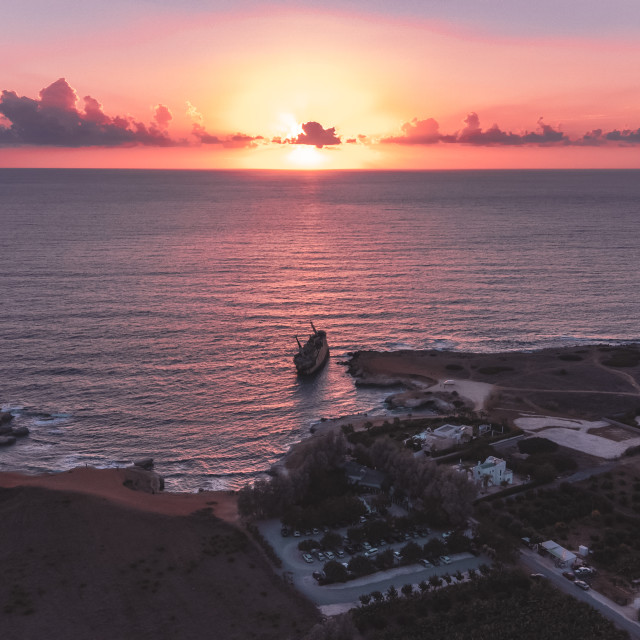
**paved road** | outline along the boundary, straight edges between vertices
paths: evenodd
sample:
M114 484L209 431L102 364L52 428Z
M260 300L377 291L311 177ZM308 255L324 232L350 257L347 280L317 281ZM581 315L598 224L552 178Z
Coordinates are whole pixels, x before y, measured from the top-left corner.
M320 586L312 576L312 572L320 570L324 564L316 560L310 564L306 563L297 547L298 543L304 538L289 537L283 538L280 533L281 525L278 519L258 522L259 529L272 546L283 562L282 573L289 572L295 587L318 605L327 605L347 603L359 604L359 596L377 590L384 592L392 584L399 590L405 584L410 583L415 585L433 575L452 574L459 570L464 572L471 568L477 569L481 564L491 564L487 557L476 557L471 554L451 555L453 562L449 565L442 564L438 567L425 568L420 564L407 565L380 572L344 583ZM418 538L414 541L422 546L429 539L438 535L434 533L424 538ZM400 549L407 543L396 543L384 548ZM346 535L346 529L334 530L341 535ZM347 555L341 561L348 561L351 557ZM322 534L311 538L320 539Z
M610 620L619 628L628 632L631 638L635 640L640 639L640 625L626 616L623 608L610 601L600 594L591 590L584 591L562 576L562 570L553 566L549 560L528 549L521 549L521 563L534 573L542 573L554 586L577 599L587 603L597 610L604 616Z

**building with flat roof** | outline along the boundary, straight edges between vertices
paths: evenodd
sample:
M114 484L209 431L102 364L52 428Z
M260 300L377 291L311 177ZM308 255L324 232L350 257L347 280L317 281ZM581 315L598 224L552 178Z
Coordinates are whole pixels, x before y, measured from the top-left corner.
M353 461L349 461L344 464L344 467L348 482L355 485L376 491L380 491L385 481L386 477L382 472L368 468Z
M543 555L549 555L554 561L557 566L562 567L573 567L576 561L577 557L575 554L563 548L563 547L551 540L541 543L539 547L539 552Z
M415 436L413 440L420 440L424 449L431 451L447 449L463 442L469 441L473 436L473 427L466 425L459 425L445 424L433 430L430 428Z
M513 481L513 471L507 468L505 460L492 456L488 456L484 463L479 462L476 466L472 468L472 478L478 483L486 483L490 486L498 486L503 483L511 484Z

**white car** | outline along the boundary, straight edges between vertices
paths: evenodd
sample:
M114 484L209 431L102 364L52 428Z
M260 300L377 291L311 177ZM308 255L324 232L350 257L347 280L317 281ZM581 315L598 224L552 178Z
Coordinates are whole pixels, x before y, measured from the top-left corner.
M308 563L313 563L314 561L314 559L312 555L308 553L303 553L303 559Z
M452 561L450 557L445 555L440 557L440 561L446 565L451 564Z
M375 555L378 553L378 549L374 547L373 547L369 549L363 554L367 557L370 557Z
M325 551L324 553L325 557L329 560L334 560L335 557L333 552L329 551Z
M432 566L430 562L426 559L421 559L420 561L424 566L428 568Z

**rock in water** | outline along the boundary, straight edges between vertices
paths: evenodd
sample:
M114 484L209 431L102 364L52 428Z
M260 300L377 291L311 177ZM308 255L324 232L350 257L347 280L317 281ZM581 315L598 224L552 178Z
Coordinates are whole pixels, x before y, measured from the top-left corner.
M149 470L153 469L154 465L154 460L150 457L145 457L147 458L142 458L134 461L134 466L142 469Z
M12 436L0 436L0 446L8 446L13 444L16 442L16 438Z
M16 437L23 437L29 435L29 430L26 426L22 426L20 427L16 427L12 429L11 435L15 436Z
M125 469L125 475L124 486L133 490L138 491L155 494L164 491L164 478L158 474L152 471L145 470L136 466Z
M0 424L5 424L12 421L14 417L10 412L0 412Z

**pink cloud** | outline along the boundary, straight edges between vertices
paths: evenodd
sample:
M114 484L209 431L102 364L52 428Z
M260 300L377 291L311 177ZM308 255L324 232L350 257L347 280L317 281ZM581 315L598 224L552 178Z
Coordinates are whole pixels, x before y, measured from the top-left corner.
M172 115L169 109L165 106L159 103L155 108L154 115L154 119L160 129L164 131L167 129L169 124L172 119Z

